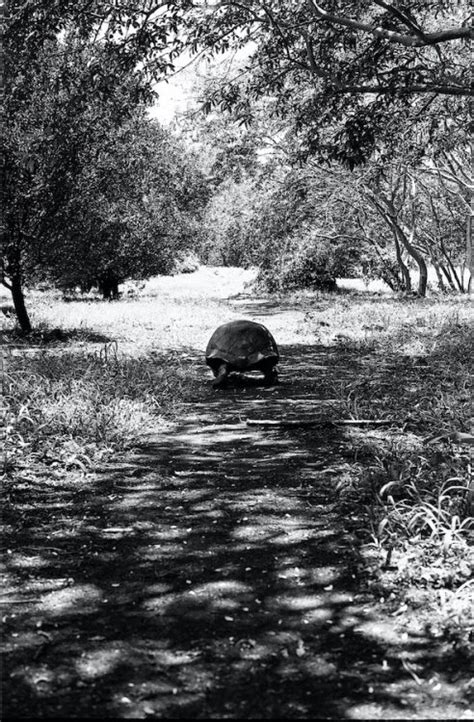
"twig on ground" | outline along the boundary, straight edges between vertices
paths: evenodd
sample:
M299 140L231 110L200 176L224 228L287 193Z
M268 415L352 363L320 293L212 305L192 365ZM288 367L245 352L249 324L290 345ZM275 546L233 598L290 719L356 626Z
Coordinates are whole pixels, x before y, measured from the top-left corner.
M377 420L366 419L348 420L343 419L339 420L306 419L292 420L251 419L247 419L245 423L249 426L278 427L283 427L326 426L338 426L342 425L357 426L369 425L376 426L383 426L392 425L395 423L392 419Z

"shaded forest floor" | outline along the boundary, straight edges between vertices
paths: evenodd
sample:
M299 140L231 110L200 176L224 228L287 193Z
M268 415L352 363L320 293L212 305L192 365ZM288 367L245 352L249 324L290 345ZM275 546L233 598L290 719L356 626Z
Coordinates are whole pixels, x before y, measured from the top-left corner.
M200 349L179 346L155 351L155 360L170 363L179 350L185 383L173 418L139 435L128 448L91 469L75 464L64 474L7 476L3 521L6 550L1 603L4 624L3 709L5 717L54 717L185 718L472 719L473 709L471 601L465 594L472 575L472 550L455 535L419 533L417 557L410 558L415 546L395 539L396 524L373 489L396 479L399 493L408 468L416 479L415 456L426 460L424 484L456 478L460 485L467 468L467 454L446 452L447 437L425 445L440 429L423 427L415 409L429 403L427 389L442 389L444 381L430 355L380 354L344 341L324 343L320 333L285 337L282 328L309 316L307 308L261 301L243 295L219 302L220 317L244 317L262 321L275 333L282 357L280 385L267 389L253 376L232 379L226 390L213 391ZM392 421L385 427L366 425L342 426L328 422L348 418ZM248 425L247 420L284 420L281 427ZM445 611L444 624L436 618L440 609Z

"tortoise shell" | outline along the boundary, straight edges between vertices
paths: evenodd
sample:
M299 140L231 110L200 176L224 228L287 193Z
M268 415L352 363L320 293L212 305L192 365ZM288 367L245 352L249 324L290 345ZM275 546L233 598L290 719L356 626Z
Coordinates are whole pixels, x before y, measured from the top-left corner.
M231 370L239 371L257 369L263 364L268 365L276 365L279 360L278 348L272 335L265 326L259 323L247 320L239 320L226 323L220 326L215 330L208 343L206 350L206 362L211 368L215 369L223 362L228 364Z

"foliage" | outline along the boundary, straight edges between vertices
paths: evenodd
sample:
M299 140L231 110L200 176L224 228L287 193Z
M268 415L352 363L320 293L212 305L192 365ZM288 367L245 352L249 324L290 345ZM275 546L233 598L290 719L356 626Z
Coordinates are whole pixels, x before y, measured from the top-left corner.
M434 103L436 123L442 118L454 118L461 125L469 110L462 97L470 95L467 5L418 1L408 7L372 0L328 0L320 4L313 0L257 4L245 2L228 2L216 9L213 5L195 3L193 26L187 41L192 49L200 48L212 54L235 47L251 49L245 67L212 94L206 107L231 108L244 122L253 118L253 101L264 96L274 98L274 113L284 117L300 136L301 154L336 158L353 166L369 158L375 148L389 150L406 131L406 122L424 121L427 109Z
M150 79L161 77L172 68L178 51L214 55L233 47L249 49L246 70L240 79L229 77L208 101L223 107L235 107L241 119L248 120L253 112L249 101L267 94L276 98L274 111L294 120L294 128L304 131L306 152L318 149L355 164L369 154L380 137L387 143L402 129L407 116L422 117L434 97L443 98L445 115L455 118L468 109L455 101L470 93L468 6L463 3L418 0L408 8L375 0L327 0L322 4L297 0L257 4L246 0L218 5L182 0L161 4L128 0L120 3L59 0L52 5L45 0L24 3L11 1L6 33L7 79L15 78L15 85L27 68L39 65L44 43L64 32L73 31L83 44L100 38L107 58L127 74L137 68L144 88ZM91 76L100 73L100 63L91 64Z
M323 240L319 240L316 233L309 228L302 227L286 240L286 251L279 257L275 258L269 267L261 270L259 280L269 292L280 291L289 291L297 289L309 289L325 291L336 291L336 277L342 275L347 262L347 258L341 258L339 253L340 249L333 247Z
M221 183L212 195L203 217L202 242L201 254L204 261L212 265L219 265L249 267L254 263L258 263L258 252L253 247L251 237L253 222L256 185L249 179L238 183L230 179Z
M142 279L158 273L168 273L172 269L176 253L195 246L198 234L200 208L205 203L207 192L204 180L198 171L193 158L172 136L155 122L146 120L141 113L136 113L132 119L113 135L106 147L102 139L98 139L97 145L85 148L80 163L82 171L78 177L70 200L61 212L58 232L51 239L47 260L56 280L63 285L89 285L109 274L119 281L129 278Z
M31 0L26 3L21 0L10 0L7 7L5 37L5 53L8 94L22 86L22 93L29 91L23 74L30 69L34 73L38 72L45 43L55 40L63 34L73 34L83 47L94 45L99 38L104 51L107 66L109 62L118 67L121 75L137 70L143 84L163 76L169 68L174 56L178 27L189 4L185 0L158 5L147 0L124 0L119 3L108 0L56 0L53 4L48 0ZM99 58L90 67L90 75L87 85L100 75L104 69Z
M404 155L398 160L383 164L373 162L351 172L338 164L323 168L311 160L296 168L278 157L258 162L252 175L237 183L231 178L220 184L209 203L204 219L204 258L218 263L259 266L269 288L296 288L298 284L318 286L317 276L320 268L322 286L328 288L324 279L326 271L332 280L337 276L381 278L395 291L412 290L412 266L419 267L418 293L423 296L427 288L429 262L436 271L441 289L466 290L463 268L465 245L465 214L468 207L468 189L453 184L452 176L441 175L432 163L412 166Z
M470 180L466 131L457 126L446 135L441 134L441 124L432 126L434 109L398 141L397 156L392 158L374 157L363 166L349 171L342 163L320 164L312 157L295 164L301 142L269 120L270 101L258 103L258 117L251 129L237 127L235 120L210 115L204 120L192 115L193 136L204 149L208 172L215 189L204 218L203 239L203 258L215 263L258 265L269 287L295 287L298 282L311 282L308 273L314 257L324 254L330 277L361 275L367 278L382 278L393 290L412 292L414 283L411 270L418 268L418 294L424 296L427 290L428 264L435 268L440 289L466 291L464 267L465 239L465 216L469 211ZM200 92L205 96L223 79L210 74L200 84ZM214 160L218 153L229 160L213 176Z
M5 142L5 182L2 251L2 282L11 289L20 325L26 331L32 329L23 299L23 284L49 276L64 284L80 283L86 288L97 279L110 289L130 274L140 277L171 268L175 246L187 246L195 233L198 197L205 197L203 183L195 169L190 155L154 124L146 121L143 104L152 98L150 87L142 69L135 66L142 50L125 60L123 46L110 37L93 42L81 24L84 19L78 7L77 26L69 26L67 17L47 18L57 30L63 27L63 36L57 37L44 27L35 27L35 16L24 17L21 8L11 15L7 36L18 65L10 63L7 68ZM34 40L36 44L30 63L25 62L25 54ZM31 36L25 38L23 22L30 23ZM127 35L127 53L132 51L133 42Z
M178 120L181 130L186 133L192 130L196 145L202 153L202 165L212 183L216 189L224 182L232 181L237 184L253 177L258 171L258 159L257 152L260 146L258 135L255 129L244 128L226 115L213 114L204 118L200 117L196 118L196 113L194 112ZM206 83L201 92L207 93Z

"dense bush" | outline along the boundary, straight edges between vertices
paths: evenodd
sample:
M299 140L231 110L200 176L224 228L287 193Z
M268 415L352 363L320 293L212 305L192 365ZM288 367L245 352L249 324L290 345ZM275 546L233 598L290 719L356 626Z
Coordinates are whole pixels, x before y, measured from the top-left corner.
M312 238L310 233L306 238L298 235L293 240L292 247L280 258L276 257L268 268L262 268L257 279L270 291L286 291L300 289L309 289L327 291L333 291L337 289L336 279L342 263L337 258L337 251L326 244Z

